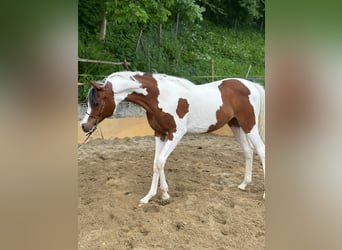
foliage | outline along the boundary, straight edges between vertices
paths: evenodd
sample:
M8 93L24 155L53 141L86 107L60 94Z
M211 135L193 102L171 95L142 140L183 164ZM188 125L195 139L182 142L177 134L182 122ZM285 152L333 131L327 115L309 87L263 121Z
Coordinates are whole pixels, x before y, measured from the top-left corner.
M172 0L166 1L144 0L138 1L105 1L106 15L108 20L115 24L117 29L125 27L128 25L136 25L140 28L147 29L150 25L163 24L167 22L172 13L181 13L186 20L194 21L203 19L202 13L205 9L197 4L195 0Z
M105 6L103 1L95 0L79 0L78 5L78 16L79 32L79 36L81 36L81 38L85 38L94 37L95 34L99 33L99 29L102 17L102 15L105 11Z
M106 1L106 7L108 19L115 22L119 24L136 24L140 25L150 23L161 23L166 22L171 14L170 7L174 4L174 0L166 1L142 0L138 1Z
M263 28L264 22L265 4L265 0L228 0L224 1L218 0L201 0L202 3L206 8L205 16L204 14L205 19L209 20L217 24L225 25L230 27L239 28L253 27L256 28Z
M173 13L180 14L182 17L182 19L193 22L197 20L203 20L203 16L202 14L205 10L205 8L201 6L196 3L196 0L176 0L173 9Z
M116 4L117 10L109 10L108 1L103 1L104 5L95 3L94 8L101 14L95 15L92 9L86 6L94 4L95 0L83 1L78 3L83 6L80 11L84 15L91 15L89 19L85 18L78 18L83 22L79 24L79 57L84 58L114 61L121 61L126 60L131 63L130 69L151 72L159 72L184 77L196 83L202 83L211 81L211 63L213 59L216 79L227 77L245 77L248 67L252 65L249 76L264 77L264 34L257 29L253 29L256 20L262 20L262 0L243 0L235 1L231 0L224 3L218 0L210 1L210 6L205 0L199 1L191 0L155 1L145 0L137 1L127 6L123 6L125 1L110 1L112 5ZM101 79L113 72L123 70L123 66L117 66L79 62L79 82L86 82L90 79ZM240 19L250 19L253 24L249 27L241 21L241 25L244 29L229 24L231 20L227 17L231 14L227 10L228 3L235 3L228 6L231 10L237 4L241 10L245 8L248 18L241 14ZM98 38L99 27L103 10L106 10L108 19L106 40L101 42ZM79 101L85 101L88 86L79 92ZM153 12L156 8L165 10L157 15ZM214 11L218 19L214 20L213 16L209 17ZM180 24L176 23L178 13L180 18ZM127 12L136 14L128 18ZM203 14L203 6L207 7ZM97 22L97 30L96 25L92 22ZM202 16L204 20L200 22Z

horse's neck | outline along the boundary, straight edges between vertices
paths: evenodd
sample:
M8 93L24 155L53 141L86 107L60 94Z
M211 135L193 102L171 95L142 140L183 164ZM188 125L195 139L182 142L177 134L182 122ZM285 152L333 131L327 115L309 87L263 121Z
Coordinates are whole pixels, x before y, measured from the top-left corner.
M152 113L156 111L156 108L158 108L157 97L158 96L152 96L147 94L152 93L156 91L154 89L140 88L139 89L135 89L132 93L126 96L124 100L135 103L145 109L148 113Z
M147 90L143 88L139 82L132 80L134 79L131 79L122 81L116 81L114 86L113 84L113 92L115 93L114 97L117 104L123 101L127 98L127 96L134 94L134 93L137 94L147 95Z

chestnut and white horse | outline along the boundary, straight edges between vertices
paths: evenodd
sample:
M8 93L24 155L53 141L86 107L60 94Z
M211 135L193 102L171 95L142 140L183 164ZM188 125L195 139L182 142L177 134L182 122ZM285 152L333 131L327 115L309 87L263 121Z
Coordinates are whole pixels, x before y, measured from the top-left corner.
M265 176L264 112L265 108L265 92L262 86L244 79L231 78L200 85L196 85L185 79L163 74L148 74L141 72L133 72L126 71L114 73L105 78L103 83L89 81L92 87L89 91L87 112L81 123L82 130L90 135L102 120L112 115L119 103L125 100L142 106L146 111L148 121L155 134L155 152L152 181L149 192L139 201L146 204L156 194L159 180L162 193L162 199L169 199L168 186L165 175L164 168L167 159L182 138L187 133L204 133L216 130L225 125L229 125L244 152L245 160L245 175L243 181L238 187L244 191L252 179L252 172L253 150L255 149L260 158Z

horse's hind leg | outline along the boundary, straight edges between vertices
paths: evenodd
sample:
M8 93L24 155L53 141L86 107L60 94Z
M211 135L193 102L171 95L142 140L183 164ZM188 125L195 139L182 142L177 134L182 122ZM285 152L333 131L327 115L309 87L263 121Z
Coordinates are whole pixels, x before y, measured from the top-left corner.
M233 132L235 137L240 144L244 154L245 158L245 173L244 178L242 182L238 187L239 189L244 190L245 190L247 185L252 182L252 176L253 156L253 149L244 132L240 127L235 126L231 126L231 128Z
M265 145L259 134L257 126L254 126L252 130L247 134L247 138L251 141L261 161L263 169L264 177L264 182L265 180ZM265 197L265 192L264 194L264 199Z

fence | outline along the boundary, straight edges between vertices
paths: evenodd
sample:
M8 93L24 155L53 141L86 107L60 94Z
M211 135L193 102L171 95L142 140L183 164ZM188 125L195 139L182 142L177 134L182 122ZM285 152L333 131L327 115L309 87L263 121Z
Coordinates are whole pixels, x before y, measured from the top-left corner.
M126 61L126 59L122 62L116 62L108 61L98 60L90 59L78 58L79 63L80 62L91 63L101 64L114 65L121 65L123 66L125 70L129 70L130 63ZM78 81L77 85L79 86L83 86L85 84L83 83L79 83ZM77 74L80 76L85 76L85 74ZM101 77L105 77L105 75L104 75Z
M193 76L193 78L202 78L211 79L212 82L216 79L222 79L230 77L231 78L235 77L240 78L244 78L254 82L259 81L265 81L265 77L249 77L249 73L253 65L249 65L249 68L248 68L245 76L219 76L215 75L215 63L214 59L211 59L210 65L211 69L211 75L209 76ZM79 63L80 62L93 63L103 64L116 65L121 65L123 66L125 70L129 70L130 63L126 61L126 59L122 62L115 62L99 60L89 59L78 58ZM106 77L106 75L97 75L97 76L102 78ZM84 83L78 83L78 87L84 85ZM77 74L80 76L86 76L86 74Z
M99 60L88 59L78 58L79 63L80 62L95 63L102 64L117 65L121 65L127 70L129 69L130 63L126 61L126 59L122 62L115 62Z

